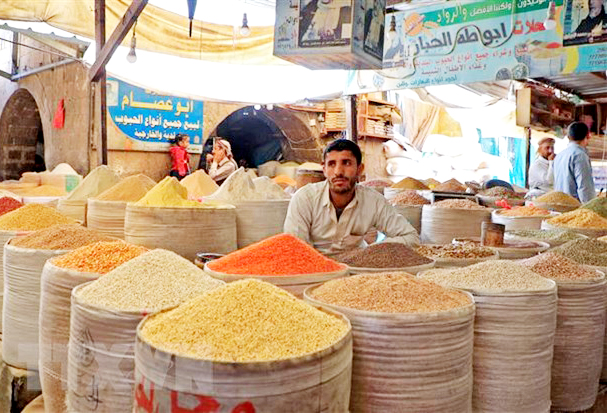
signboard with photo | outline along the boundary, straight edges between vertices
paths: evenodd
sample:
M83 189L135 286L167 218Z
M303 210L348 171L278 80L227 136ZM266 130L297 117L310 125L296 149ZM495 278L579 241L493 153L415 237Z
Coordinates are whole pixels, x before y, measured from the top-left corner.
M598 43L607 41L607 15L603 0L565 0L565 6L563 46Z

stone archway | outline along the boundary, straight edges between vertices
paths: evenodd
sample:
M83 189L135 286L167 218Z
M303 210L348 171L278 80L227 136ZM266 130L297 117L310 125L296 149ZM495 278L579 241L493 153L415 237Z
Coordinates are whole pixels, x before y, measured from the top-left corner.
M316 128L310 126L310 119L316 115L282 107L256 109L252 106L238 107L214 125L209 136L222 136L231 141L236 155L242 154L247 143L242 140L249 140L254 145L260 145L273 139L279 142L284 159L300 162L311 161L320 161L322 152L319 141L320 131ZM268 139L263 139L247 128L255 128L267 134Z
M29 91L25 89L18 89L8 100L0 116L0 180L18 179L23 172L32 171L36 165L36 152L38 140L43 140L41 119L36 101Z

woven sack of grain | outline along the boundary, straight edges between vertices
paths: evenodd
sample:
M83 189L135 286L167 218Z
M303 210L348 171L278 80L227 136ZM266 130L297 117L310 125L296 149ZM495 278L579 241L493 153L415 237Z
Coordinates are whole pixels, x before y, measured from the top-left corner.
M230 201L230 203L236 207L237 240L238 248L243 248L258 241L283 232L284 223L290 200L284 200L237 201Z
M25 232L9 231L0 231L0 333L2 330L2 312L4 293L4 264L3 266L4 258L4 245L12 238L20 236L26 235L30 232L24 231Z
M421 238L423 243L436 244L444 244L451 243L452 239L460 237L480 237L482 223L491 221L491 209L461 209L436 207L432 205L423 205L422 217Z
M58 211L62 214L77 220L81 222L85 222L86 218L86 200L70 200L65 198L61 198L58 202L57 207Z
M421 233L422 223L421 218L422 220L422 205L408 206L402 205L398 205L394 207L400 215L401 215L415 228L418 233Z
M300 357L283 360L248 363L227 363L183 357L157 349L145 341L141 334L141 330L152 314L138 326L135 359L136 369L135 376L136 384L134 413L181 411L208 406L210 410L230 412L339 413L348 411L351 381L352 353L352 335L351 331L329 348ZM346 322L351 330L348 320L342 315L336 314Z
M475 323L473 412L514 413L550 413L550 398L551 371L557 312L556 284L553 289L545 292L509 294L474 294L476 309Z
M494 210L491 215L492 222L495 223L505 225L505 231L516 230L520 230L541 229L541 225L543 220L551 218L557 215L555 212L550 215L530 216L507 216L500 214L501 210Z
M348 273L348 267L346 266L341 270L335 272L299 275L277 276L270 276L234 274L227 274L211 270L206 263L203 270L212 277L227 282L234 282L242 279L253 278L268 282L284 289L288 291L297 297L302 298L305 289L311 286L325 282L335 278L346 276Z
M41 386L44 394L45 413L62 413L66 411L67 371L68 348L70 329L71 290L79 285L99 278L99 274L85 273L53 265L50 261L46 261L42 272L40 309L39 356L39 369Z
M145 207L129 204L126 209L125 224L125 240L130 243L147 247L151 249L161 248L173 251L193 262L197 253L202 252L226 254L237 249L237 237L236 214L235 208L180 208L158 207Z
M606 298L607 282L604 277L598 281L580 282L565 282L557 281L558 291L558 302L557 321L552 368L552 382L551 387L552 409L566 411L583 411L593 406L597 397L599 380L603 361L603 349L605 338L604 330L606 311Z
M11 366L31 370L38 370L39 352L39 317L41 278L43 268L47 259L69 252L65 250L41 250L17 247L7 243L4 247L4 287L2 353L4 361Z
M546 230L557 229L562 229L564 228L569 230L586 236L590 238L596 238L604 236L607 236L607 229L578 228L573 227L557 226L551 224L545 221L542 221L541 228Z
M87 227L95 230L100 233L122 239L125 239L124 230L125 216L127 203L120 201L106 201L89 198L87 201Z
M305 300L311 304L342 313L349 319L352 325L354 344L353 350L352 387L350 411L354 413L406 412L428 413L451 412L471 412L472 374L474 303L465 307L434 313L384 313L358 310L324 303L312 298L312 292L317 287L311 287L305 291Z
M73 289L71 297L71 314L67 377L68 381L67 406L70 413L95 412L111 413L132 411L133 401L134 340L137 326L146 314L140 312L112 311L87 304L78 299L79 291L91 283L85 283Z

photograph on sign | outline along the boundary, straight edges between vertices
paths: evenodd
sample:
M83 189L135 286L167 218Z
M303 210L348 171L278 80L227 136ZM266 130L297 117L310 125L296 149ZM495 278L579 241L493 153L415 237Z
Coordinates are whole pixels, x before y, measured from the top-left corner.
M565 46L598 43L607 41L607 9L604 0L565 0L565 10L563 44Z
M366 4L364 22L364 51L379 59L382 59L383 55L384 32L385 28L385 0L366 0Z
M320 47L343 46L349 45L351 41L352 29L352 0L301 0L299 18L299 47Z

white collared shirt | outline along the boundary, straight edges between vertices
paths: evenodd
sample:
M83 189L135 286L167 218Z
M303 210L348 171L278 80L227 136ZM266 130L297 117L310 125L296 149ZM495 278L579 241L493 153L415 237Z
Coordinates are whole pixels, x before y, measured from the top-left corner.
M553 161L550 161L539 155L529 168L529 189L538 189L545 193L551 191L554 183L553 168Z
M357 185L354 198L346 207L338 221L335 208L330 199L328 181L317 183L309 184L297 191L290 203L284 226L284 232L292 234L303 240L321 252L329 255L355 248L365 246L364 237L370 230L375 229L383 233L388 237L383 242L398 242L411 246L417 246L419 242L419 237L415 229L387 202L383 196L373 189Z

